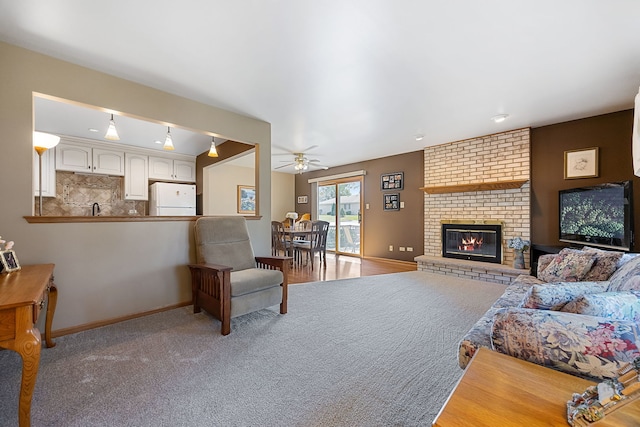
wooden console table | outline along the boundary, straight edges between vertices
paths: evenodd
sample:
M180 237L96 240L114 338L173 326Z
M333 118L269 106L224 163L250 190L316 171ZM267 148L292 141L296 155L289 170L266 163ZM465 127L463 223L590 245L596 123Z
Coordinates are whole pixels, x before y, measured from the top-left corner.
M582 393L593 382L489 350L481 347L477 352L433 423L436 427L455 427L472 426L476 427L567 426L566 402L571 400L573 392ZM640 404L631 403L612 412L593 425L599 427L614 427L637 426L640 419Z
M39 265L23 266L21 270L9 273L0 274L0 347L16 351L22 357L22 372L19 402L19 425L23 427L30 426L31 402L40 360L41 342L41 335L36 326L38 316L48 296L49 302L46 313L45 330L45 338L47 347L52 347L56 344L51 340L51 326L57 300L57 289L53 282L53 274L54 264Z

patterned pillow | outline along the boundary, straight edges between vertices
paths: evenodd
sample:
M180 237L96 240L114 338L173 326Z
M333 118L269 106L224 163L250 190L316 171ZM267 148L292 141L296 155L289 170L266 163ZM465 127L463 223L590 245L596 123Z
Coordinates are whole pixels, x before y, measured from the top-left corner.
M560 310L565 304L579 296L588 294L605 292L609 284L608 282L566 282L564 283L555 283L533 284L527 291L518 307L547 310Z
M596 254L593 266L585 276L583 280L588 281L602 281L609 280L610 276L616 271L618 263L623 256L622 252L602 250L595 248L586 247L582 249L586 252L592 252Z
M493 350L534 363L580 376L601 379L618 377L617 370L640 355L640 325L628 320L614 320L593 316L586 316L563 312L525 309L519 308L498 309L494 315L491 336Z
M612 292L630 290L640 290L640 256L637 256L627 262L621 267L613 273L609 280L610 284L607 290Z
M539 276L540 279L550 283L555 282L575 282L582 281L593 265L596 257L595 252L572 251L559 252L554 258L548 266L543 270Z
M640 322L640 291L629 291L627 292L608 292L593 294L582 295L567 303L560 311L602 317L612 319L622 319Z

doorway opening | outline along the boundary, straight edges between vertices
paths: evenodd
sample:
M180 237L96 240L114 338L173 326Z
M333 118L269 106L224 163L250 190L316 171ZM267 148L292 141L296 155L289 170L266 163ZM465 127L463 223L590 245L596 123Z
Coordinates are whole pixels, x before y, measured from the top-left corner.
M330 225L327 240L327 250L340 254L362 257L362 242L363 238L362 231L362 193L363 179L359 178L349 178L332 181L325 181L318 184L317 211L319 220L328 221Z

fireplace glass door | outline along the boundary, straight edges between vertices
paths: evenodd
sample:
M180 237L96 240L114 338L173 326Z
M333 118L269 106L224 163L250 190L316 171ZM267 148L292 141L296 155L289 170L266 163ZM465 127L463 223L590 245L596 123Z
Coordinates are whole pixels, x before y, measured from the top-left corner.
M443 256L448 257L486 262L501 263L501 228L499 225L471 224L443 224L442 234L443 240Z

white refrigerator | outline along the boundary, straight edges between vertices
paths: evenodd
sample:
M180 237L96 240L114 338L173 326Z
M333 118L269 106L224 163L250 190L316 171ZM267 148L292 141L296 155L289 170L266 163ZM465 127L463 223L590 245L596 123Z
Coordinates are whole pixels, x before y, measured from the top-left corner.
M196 216L196 185L158 182L150 185L150 199L149 216Z

